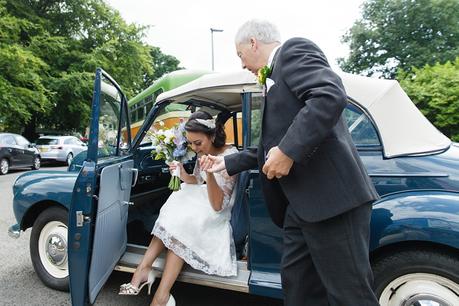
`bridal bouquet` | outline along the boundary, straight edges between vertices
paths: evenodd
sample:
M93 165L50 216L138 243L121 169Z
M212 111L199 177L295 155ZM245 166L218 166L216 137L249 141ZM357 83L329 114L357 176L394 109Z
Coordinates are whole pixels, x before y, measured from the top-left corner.
M165 160L166 164L170 165L178 162L182 163L192 159L195 154L188 145L185 134L185 128L184 130L185 122L181 122L168 129L164 127L164 123L160 121L160 128L155 129L151 132L148 132L148 136L152 143L153 148L152 153L152 157L156 160ZM180 190L180 168L176 166L176 169L171 173L172 177L169 183L169 188L173 191Z

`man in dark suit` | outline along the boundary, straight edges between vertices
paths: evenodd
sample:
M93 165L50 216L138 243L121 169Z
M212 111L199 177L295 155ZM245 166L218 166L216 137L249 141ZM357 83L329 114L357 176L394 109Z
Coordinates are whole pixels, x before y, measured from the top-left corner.
M255 74L267 64L270 68L264 88L266 94L262 115L261 141L257 150L244 151L222 158L210 156L201 160L202 169L217 171L225 168L230 175L258 166L266 203L271 217L275 224L283 228L284 242L281 274L286 306L308 305L313 306L331 305L342 306L360 306L379 305L372 289L372 275L369 259L369 226L372 204L378 197L373 185L360 159L341 114L347 104L347 97L341 80L331 69L322 51L311 41L301 38L292 38L280 45L280 36L275 26L266 21L250 20L241 27L236 36L236 49L244 67Z

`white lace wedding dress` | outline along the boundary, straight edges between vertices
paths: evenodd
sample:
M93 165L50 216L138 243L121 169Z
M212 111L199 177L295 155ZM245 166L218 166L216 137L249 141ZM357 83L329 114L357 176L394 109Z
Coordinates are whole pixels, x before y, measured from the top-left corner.
M217 183L224 193L222 209L218 212L213 209L208 198L207 188L205 184L205 172L199 169L198 160L192 174L197 178L198 184L192 184L182 183L180 190L172 193L162 208L153 229L152 234L161 239L166 247L172 251L192 267L208 273L223 276L233 276L237 274L237 264L234 244L230 222L231 212L235 198L235 186L236 176L229 177L225 170L214 174ZM238 152L236 148L230 147L219 155L222 156Z

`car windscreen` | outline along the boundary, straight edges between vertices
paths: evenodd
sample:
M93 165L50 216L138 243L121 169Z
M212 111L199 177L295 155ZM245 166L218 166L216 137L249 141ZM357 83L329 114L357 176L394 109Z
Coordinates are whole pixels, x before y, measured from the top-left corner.
M38 140L37 138L36 144L39 145L54 145L58 144L58 139L46 138L39 138Z

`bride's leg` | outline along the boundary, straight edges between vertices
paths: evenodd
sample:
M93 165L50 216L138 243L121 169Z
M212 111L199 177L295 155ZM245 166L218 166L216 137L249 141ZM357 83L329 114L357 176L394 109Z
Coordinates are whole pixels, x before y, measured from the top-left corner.
M170 250L168 250L167 253L166 262L164 267L164 271L162 276L161 281L156 291L152 301L151 306L163 306L167 304L170 295L170 291L180 272L185 261Z
M155 236L153 236L151 241L140 264L137 267L132 277L131 284L137 288L142 282L146 281L148 277L148 273L151 271L152 265L154 261L165 248L164 244L160 239Z

